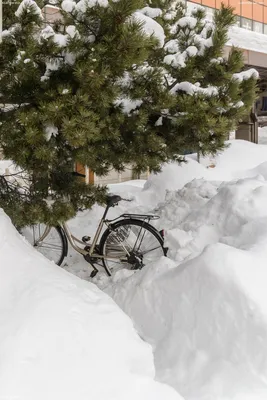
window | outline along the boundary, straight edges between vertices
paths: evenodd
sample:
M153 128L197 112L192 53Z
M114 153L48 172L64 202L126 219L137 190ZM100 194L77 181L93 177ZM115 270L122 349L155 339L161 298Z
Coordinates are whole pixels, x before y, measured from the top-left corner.
M261 22L253 21L253 31L260 33L263 33L263 24Z
M252 30L252 20L251 20L247 18L241 17L241 27L245 29Z

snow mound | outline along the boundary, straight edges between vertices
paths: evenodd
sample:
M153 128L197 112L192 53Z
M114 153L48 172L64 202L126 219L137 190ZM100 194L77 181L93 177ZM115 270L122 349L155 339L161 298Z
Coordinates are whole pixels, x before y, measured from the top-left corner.
M241 140L233 140L227 142L229 146L226 150L218 155L215 159L216 169L219 168L225 169L228 171L245 171L249 169L253 168L266 161L267 161L267 149L265 145L261 145Z
M172 260L163 259L109 288L109 292L122 308L133 318L142 336L153 345L158 380L168 383L178 390L187 400L264 400L267 395L266 375L267 371L267 349L265 344L267 332L266 282L267 278L266 261L224 244L215 244L207 247L200 256L181 265L177 268Z
M177 400L181 398L174 390L153 380L154 370L151 348L141 340L133 328L132 323L106 294L102 293L96 286L71 275L48 261L23 240L11 224L7 216L0 209L0 390L0 398L7 399L35 400L72 399L112 400L139 399L160 399Z
M260 174L265 175L267 171L266 166L259 167L258 165L267 161L267 149L265 145L260 145L241 140L232 140L225 143L229 146L223 152L219 153L214 157L201 157L199 164L196 159L196 154L186 156L186 163L179 164L177 163L169 163L164 165L161 172L157 174L151 174L144 186L144 192L149 192L154 195L149 196L152 202L151 205L155 207L157 203L164 201L167 190L176 190L180 189L185 185L195 179L204 179L207 181L228 181L239 178L251 177ZM214 169L209 167L214 165Z
M153 192L154 196L154 204L164 200L165 196L167 190L171 190L180 189L186 184L194 179L198 179L202 178L209 179L210 175L210 171L202 165L191 159L188 159L186 163L179 164L177 163L170 163L163 166L162 171L158 174L151 174L144 186L144 191L149 191Z
M141 336L153 346L158 379L173 386L188 400L262 400L267 398L267 348L265 343L267 335L267 294L266 290L267 276L266 260L267 256L267 211L266 207L267 189L266 173L267 165L263 162L253 172L261 172L261 176L224 182L194 180L181 189L167 194L166 201L160 206L159 211L167 229L166 236L166 244L169 248L169 254L172 259L163 258L157 262L130 276L123 274L114 277L113 284L106 290L134 321Z

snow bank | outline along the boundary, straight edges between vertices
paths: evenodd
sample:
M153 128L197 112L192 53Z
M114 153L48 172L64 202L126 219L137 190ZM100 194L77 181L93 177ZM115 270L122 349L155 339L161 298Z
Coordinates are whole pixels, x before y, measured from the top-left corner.
M187 156L188 163L181 166L170 164L164 166L162 173L151 176L140 193L134 194L143 201L145 193L161 203L157 210L166 233L166 244L169 248L169 258L164 258L136 273L121 271L109 282L105 282L106 290L133 320L141 336L153 346L157 375L158 379L173 386L188 400L262 400L267 398L267 348L265 343L267 336L267 271L266 267L267 251L267 150L265 146L242 141L232 141L229 149L212 159L216 168L207 168L211 162L209 158L202 159L198 164L194 155Z
M265 127L259 127L258 130L258 138L259 144L263 144L266 145L267 143L267 126L263 126Z
M267 294L266 290L267 276L266 260L267 256L267 183L262 176L258 178L249 178L224 183L195 180L176 192L170 192L159 210L167 228L167 243L172 260L164 258L129 277L123 271L114 276L114 284L105 289L133 320L142 337L153 346L158 379L173 386L188 400L262 400L267 398L267 349L266 345L267 331ZM266 177L267 166L265 162L262 168Z
M177 268L172 260L165 259L118 283L108 290L117 302L134 320L142 336L153 344L157 378L174 386L187 400L264 400L267 395L266 375L267 371L267 350L265 345L267 332L266 284L267 276L266 263L264 259L256 259L251 255L223 244L215 244L206 248L201 255Z
M208 181L228 181L239 178L254 176L261 172L254 169L262 163L267 162L267 149L265 145L259 145L247 141L237 140L232 140L227 142L228 146L225 151L220 153L211 159L208 157L201 157L199 164L196 160L196 154L186 156L187 163L179 165L176 163L170 163L163 166L161 174L151 174L144 186L144 195L150 192L151 196L151 206L155 207L158 202L164 201L166 193L166 191L180 189L185 185L195 179L204 179ZM211 165L215 165L215 168L209 168Z
M123 314L108 296L104 294L94 285L71 275L49 262L22 239L12 226L5 214L0 209L0 390L0 399L42 400L65 399L120 400L131 399L160 399L177 400L181 398L174 390L153 380L154 368L150 346L142 342L133 328L130 319Z

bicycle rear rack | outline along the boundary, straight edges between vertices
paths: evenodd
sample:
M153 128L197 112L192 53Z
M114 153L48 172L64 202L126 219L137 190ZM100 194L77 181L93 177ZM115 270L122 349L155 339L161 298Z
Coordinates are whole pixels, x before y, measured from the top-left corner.
M157 215L149 214L123 214L119 217L122 218L132 218L142 220L155 220L161 218Z

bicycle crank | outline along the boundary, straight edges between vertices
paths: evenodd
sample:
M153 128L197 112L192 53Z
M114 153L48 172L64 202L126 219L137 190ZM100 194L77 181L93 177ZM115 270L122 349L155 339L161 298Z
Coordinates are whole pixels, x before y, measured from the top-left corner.
M92 257L88 254L90 253L88 253L84 255L83 256L87 263L89 263L93 269L93 270L90 275L91 278L95 277L99 271L95 266L94 263L95 262L98 260L94 257ZM90 249L89 245L88 247L87 245L84 249L84 250L89 251Z

